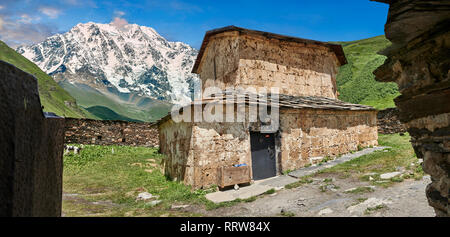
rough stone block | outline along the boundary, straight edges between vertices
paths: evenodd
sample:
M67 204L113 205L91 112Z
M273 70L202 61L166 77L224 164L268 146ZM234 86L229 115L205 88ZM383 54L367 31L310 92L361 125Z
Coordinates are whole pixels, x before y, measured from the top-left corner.
M26 73L7 63L0 61L0 158L0 203L0 216L60 216L62 199L62 160L64 137L64 118L45 118L40 103L37 81L32 75Z

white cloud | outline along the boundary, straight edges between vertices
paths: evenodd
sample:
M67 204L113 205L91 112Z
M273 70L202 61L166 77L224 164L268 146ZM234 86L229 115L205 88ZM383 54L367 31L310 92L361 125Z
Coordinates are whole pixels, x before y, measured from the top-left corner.
M124 16L126 14L125 12L116 10L115 12L114 10L114 16L113 20L110 24L120 29L121 29L125 26L129 24L127 20L121 17Z
M128 21L125 19L119 17L115 17L111 23L109 23L120 29L127 25L128 25Z
M41 13L46 15L50 18L52 19L56 19L61 13L61 10L57 9L58 8L48 7L40 7L39 10Z
M196 5L183 2L182 1L174 0L169 3L169 6L173 9L178 11L193 12L202 12L202 9Z
M20 23L30 23L34 21L39 21L40 19L40 17L32 17L27 14L23 14L19 17L21 18L17 21Z
M0 14L0 39L10 46L10 47L14 48L20 45L28 45L40 42L44 40L48 37L52 35L56 32L55 28L51 26L39 23L27 22L26 17L21 17L20 19L8 17Z
M0 10L4 9L4 6L0 5Z
M82 6L86 7L97 8L97 7L96 3L92 0L64 0L65 3L72 6Z
M125 12L116 10L115 12L114 10L114 15L118 17L121 17L125 15Z

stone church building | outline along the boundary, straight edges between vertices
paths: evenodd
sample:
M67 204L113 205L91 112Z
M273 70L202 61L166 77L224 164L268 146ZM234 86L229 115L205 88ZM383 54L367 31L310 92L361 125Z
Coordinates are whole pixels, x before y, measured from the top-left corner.
M210 104L219 104L224 107L223 112L231 106L234 115L241 112L246 115L244 120L240 122L232 121L211 122L202 120L176 121L170 114L158 121L161 152L166 155L164 163L166 176L180 181L195 188L201 188L213 185L223 187L271 177L318 162L326 157L332 157L365 147L377 145L376 110L371 107L339 101L336 85L336 77L339 67L347 63L342 46L333 44L229 26L207 32L193 69L193 73L198 73L202 82L202 88L215 87L226 91L210 97L203 97L182 108L182 115L186 111L195 111L188 116L195 117L196 106L201 111ZM251 121L248 115L249 107L256 104L258 106L267 106L269 111L278 113L277 121L271 121L278 125L273 131L263 131L262 126L268 121ZM226 89L231 87L266 89L269 93L272 87L278 88L278 94L270 94L262 99L252 100L252 94L242 95L236 91L228 94ZM229 95L243 99L229 103L224 99Z

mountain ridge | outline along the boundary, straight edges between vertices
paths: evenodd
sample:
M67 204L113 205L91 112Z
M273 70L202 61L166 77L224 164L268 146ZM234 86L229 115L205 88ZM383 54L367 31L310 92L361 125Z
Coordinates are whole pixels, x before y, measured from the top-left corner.
M158 34L153 28L134 24L130 24L120 27L110 24L90 23L79 23L67 32L51 36L43 42L29 46L18 47L17 51L34 62L58 82L65 80L71 83L83 83L104 93L112 88L121 93L131 93L173 103L189 103L194 84L198 81L198 77L190 72L197 53L195 49L181 42L170 42Z

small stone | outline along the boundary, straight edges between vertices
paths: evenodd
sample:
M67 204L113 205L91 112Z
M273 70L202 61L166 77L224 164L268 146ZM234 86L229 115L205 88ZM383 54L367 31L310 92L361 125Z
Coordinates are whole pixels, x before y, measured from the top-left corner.
M356 190L358 188L349 188L351 189L347 189L343 192L351 192Z
M381 174L380 177L382 179L390 179L401 174L401 172L393 172L389 173Z
M171 209L183 209L188 207L191 205L173 205L172 204Z
M374 179L374 178L370 176L369 179L369 181L373 181Z
M239 190L239 185L237 184L235 184L234 187L235 190Z
M153 195L147 192L141 192L143 193L139 193L137 197L137 200L144 200L142 201L148 200L154 197L153 196Z
M371 173L367 173L362 176L374 176L378 173L374 172L369 172Z
M421 164L423 163L423 159L418 159L418 163Z
M150 202L149 201L148 205L153 206L155 206L162 202L161 200L155 200Z
M318 215L320 216L329 214L333 213L333 210L329 208L325 208L327 209L324 209L320 211L319 211Z

